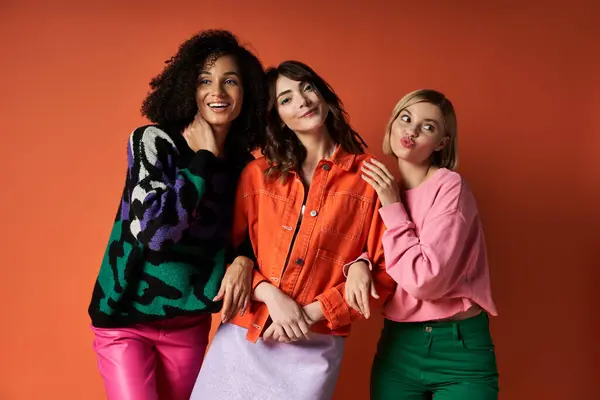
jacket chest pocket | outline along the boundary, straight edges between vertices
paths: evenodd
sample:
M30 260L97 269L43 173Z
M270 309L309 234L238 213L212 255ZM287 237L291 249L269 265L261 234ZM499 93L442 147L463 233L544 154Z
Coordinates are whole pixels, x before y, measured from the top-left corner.
M361 236L365 224L365 220L372 202L368 199L351 192L329 192L325 194L323 211L324 209L323 221L321 228L322 231L342 237L349 240L358 240Z

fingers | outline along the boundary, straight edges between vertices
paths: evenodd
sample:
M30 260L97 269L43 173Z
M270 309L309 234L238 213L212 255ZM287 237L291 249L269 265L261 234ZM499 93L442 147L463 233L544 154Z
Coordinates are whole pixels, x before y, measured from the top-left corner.
M274 324L272 324L264 331L263 336L262 336L264 341L268 341L274 339L275 327L277 326Z
M296 335L292 327L288 324L280 326L282 327L285 334L290 340L294 340L296 336Z
M227 322L231 317L237 313L241 316L243 316L246 310L250 300L250 293L240 288L232 286L227 286L227 289L224 290L225 295L224 296L225 299L222 312L223 316L223 322Z
M348 289L347 295L347 299L346 299L349 306L356 311L362 314L361 309L356 300L356 296L355 295L354 290Z
M291 324L290 327L294 335L292 338L291 336L289 337L295 341L296 341L304 337L304 335L299 325L299 323L297 324Z
M376 290L375 286L373 282L371 282L371 296L376 299L379 299L379 296Z
M285 332L281 326L277 325L275 331L273 335L273 339L281 343L291 343L292 341L285 333Z
M228 321L232 306L233 306L233 291L231 290L226 290L225 292L223 309L222 310L222 320L224 323Z
M369 293L369 288L368 286L364 286L361 291L361 297L363 314L366 319L370 318L370 314Z
M366 163L372 164L380 168L380 169L389 179L394 180L395 180L394 176L391 173L387 167L381 162L373 158L372 158Z
M363 180L364 180L369 184L376 190L380 190L381 189L381 185L376 181L370 177L365 174L362 174L361 176Z
M300 322L298 325L302 334L302 335L305 339L309 340L309 334L308 336L309 330L309 323L305 321L300 321Z
M244 296L243 301L243 303L240 312L240 316L243 316L245 313L248 307L250 300L251 296L250 293L248 293Z
M236 298L236 303L235 312L240 314L241 315L242 310L243 310L246 299L246 295L240 289L238 292L237 300Z
M220 288L217 294L213 299L213 302L219 301L223 299L225 291L225 284L222 280L220 287Z
M362 316L363 315L364 315L363 295L362 292L363 290L360 288L356 290L355 299L359 309L358 310Z
M381 168L374 164L368 163L369 162L364 162L361 168L365 174L366 173L377 181L382 185L386 184L387 185L391 184L392 179L389 178Z
M242 294L240 289L236 287L230 287L229 291L231 291L232 295L232 302L230 310L228 317L233 316L237 313L238 313L241 308L242 303L243 305L243 300L241 300Z
M370 178L377 183L378 186L383 186L384 182L382 177L378 174L365 165L361 167L362 173Z

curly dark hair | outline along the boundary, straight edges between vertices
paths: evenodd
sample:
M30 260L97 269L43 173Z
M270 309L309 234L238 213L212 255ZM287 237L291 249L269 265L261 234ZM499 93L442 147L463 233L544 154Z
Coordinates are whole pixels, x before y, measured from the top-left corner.
M270 68L266 72L266 79L269 96L267 108L267 126L266 141L263 152L271 167L265 173L269 176L278 175L285 179L289 171L296 169L303 163L306 157L306 149L291 129L285 126L278 113L276 87L278 76L284 76L292 80L313 85L317 93L329 107L329 112L325 122L332 140L346 151L353 154L362 154L367 146L361 136L351 127L342 102L327 82L308 66L301 62L292 60L282 62L279 66Z
M150 83L151 90L141 106L141 114L157 125L181 132L192 122L198 111L196 96L199 74L202 68L222 56L229 55L235 58L240 69L244 96L240 114L233 122L226 139L225 152L233 156L264 146L266 123L266 110L267 96L263 67L259 59L238 41L235 35L226 30L205 30L190 38L181 45L176 55L166 62L167 66L160 74L152 79Z

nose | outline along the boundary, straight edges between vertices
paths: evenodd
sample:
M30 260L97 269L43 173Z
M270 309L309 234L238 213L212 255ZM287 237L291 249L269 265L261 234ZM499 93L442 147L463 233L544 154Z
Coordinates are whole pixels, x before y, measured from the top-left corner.
M212 88L212 93L210 93L214 96L221 97L225 92L223 85L220 82L219 84L213 85Z
M417 129L413 128L411 129L407 129L405 133L408 138L414 138L418 137L418 134Z
M310 100L306 95L302 95L301 97L300 95L300 100L299 107L301 108L305 107L309 107L311 105L311 101Z

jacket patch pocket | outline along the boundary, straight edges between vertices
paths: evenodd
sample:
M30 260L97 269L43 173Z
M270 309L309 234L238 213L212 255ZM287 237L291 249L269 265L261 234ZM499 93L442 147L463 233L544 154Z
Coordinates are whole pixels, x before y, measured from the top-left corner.
M324 203L324 220L322 224L322 231L332 234L337 235L349 240L359 240L365 223L365 218L371 204L371 200L351 192L329 192L325 194Z

